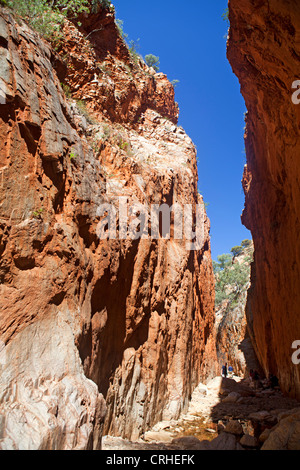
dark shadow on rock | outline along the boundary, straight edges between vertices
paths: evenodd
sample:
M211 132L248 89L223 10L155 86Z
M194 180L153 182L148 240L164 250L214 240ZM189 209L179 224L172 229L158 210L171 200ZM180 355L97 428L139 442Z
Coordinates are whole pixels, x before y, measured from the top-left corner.
M238 346L238 349L243 353L245 360L248 374L250 370L257 370L260 376L263 377L263 371L257 358L252 342L247 329L246 331L245 338L242 340Z
M221 384L219 394L220 402L212 409L210 417L213 423L218 424L219 432L226 428L227 424L232 420L238 421L242 426L244 434L248 434L258 439L264 430L273 428L278 422L278 414L279 410L289 410L299 406L297 400L284 396L278 388L274 389L268 387L263 376L260 376L260 380L255 385L251 383L249 378L244 379L237 381L230 378L223 378Z

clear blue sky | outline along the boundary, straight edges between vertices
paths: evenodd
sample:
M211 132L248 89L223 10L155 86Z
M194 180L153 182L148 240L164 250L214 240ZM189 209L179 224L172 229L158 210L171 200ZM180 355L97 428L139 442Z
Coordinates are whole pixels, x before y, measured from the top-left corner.
M215 260L219 254L230 252L231 248L247 238L251 239L251 234L242 226L240 217L244 206L244 197L241 182L245 161L243 136L245 104L240 92L240 86L226 58L226 44L227 24L221 17L227 6L227 0L204 1L200 0L190 0L186 2L178 0L113 0L116 10L116 17L124 21L124 32L128 34L130 40L139 40L140 47L138 51L143 57L150 53L160 57L160 71L165 73L170 80L177 79L181 81L176 88L176 96L180 109L179 123L193 140L198 150L199 189L205 200L209 205L207 210L211 223L211 233L212 255Z

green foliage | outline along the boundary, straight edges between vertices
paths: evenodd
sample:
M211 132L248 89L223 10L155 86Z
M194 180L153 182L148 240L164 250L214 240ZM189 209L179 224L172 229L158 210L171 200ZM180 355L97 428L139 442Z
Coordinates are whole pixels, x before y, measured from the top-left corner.
M32 216L37 219L42 219L42 217L43 209L41 208L37 210L32 213Z
M123 20L117 19L115 21L120 35L124 40L128 38L128 36L125 32L124 34L123 24L124 24Z
M96 123L97 123L96 119L94 118L88 109L85 102L83 100L79 100L75 103L77 104L77 108L79 112L86 120L88 124L92 125Z
M120 146L118 147L122 150L123 150L127 151L129 147L129 143L125 141L124 142L121 138L121 140L118 145Z
M139 45L139 38L137 41L131 40L129 43L129 51L133 60L137 65L139 61L139 60L143 59L142 58L140 54L136 51L138 50L140 46Z
M226 268L232 265L232 255L230 254L223 254L217 257L218 260L218 263L214 261L213 262L214 272L216 273L222 271Z
M223 301L227 299L232 302L236 299L237 295L239 295L245 288L248 282L249 278L249 266L244 263L241 264L237 263L232 265L231 263L226 265L224 269L219 271L216 280L216 305L220 305Z
M232 253L234 257L240 255L243 251L243 247L241 246L236 246L231 249L231 253Z
M251 240L247 239L245 240L243 240L241 244L242 247L245 248L249 247L251 244Z
M176 87L180 82L179 80L175 79L176 80L172 80L171 83L172 84L175 89Z
M230 22L229 21L229 8L227 7L224 11L222 15L223 20L227 22L228 26Z
M67 16L74 17L84 11L88 11L88 0L53 0L50 2L47 0L6 0L5 2L6 6L12 9L18 16L22 18L34 29L47 39L52 40L55 36L56 40L61 34L60 32L63 21Z
M153 68L156 72L159 72L159 65L160 67L159 57L156 56L152 54L149 54L145 56L145 61L148 66Z
M233 252L235 254L238 247L239 254L244 254L244 249L239 246L233 248L230 254L224 254L217 257L218 261L213 261L213 265L216 281L215 289L216 295L216 300L215 302L217 307L221 305L224 300L228 300L232 307L238 299L241 293L245 291L250 277L250 263L252 259L252 256L248 256L238 262L234 262ZM247 248L251 245L251 240L245 240L241 243L248 243Z
M210 203L203 201L200 203L203 204L206 210L207 210L210 204ZM202 196L200 192L198 192L198 196L199 196L201 200L202 198Z
M17 15L27 21L30 26L47 38L52 37L54 33L59 31L59 27L64 17L63 13L51 8L47 0L6 0L6 6L14 10Z
M137 65L140 59L142 59L141 55L138 53L139 43L139 38L137 41L131 40L130 39L129 43L127 42L128 38L128 34L124 33L123 24L124 24L123 20L117 19L115 21L120 35L121 37L127 45L128 48L131 56L135 64Z
M136 41L132 40L128 41L128 35L124 31L123 27L124 23L121 19L116 19L115 22L118 29L120 35L127 45L132 59L135 64L138 65L140 60L143 60L143 58L138 52L139 47L140 47L139 43L140 39ZM160 67L159 57L152 55L154 54L149 54L145 56L144 62L150 67L153 67L156 72L159 72L159 65ZM172 84L175 88L179 81L177 80L173 80Z
M110 1L106 0L93 0L90 7L90 0L0 0L2 4L12 9L18 16L22 18L34 29L47 39L52 40L62 38L61 28L65 18L76 19L82 12L89 13L100 7L114 9L114 8Z
M71 90L69 86L67 84L61 83L61 85L66 97L69 98L73 97L72 96Z
M98 12L99 8L100 7L104 9L108 9L113 12L114 12L115 9L110 0L92 0L91 3L91 7L90 11L94 14Z
M77 17L80 13L86 12L90 12L89 8L89 4L88 0L51 0L50 2L52 10L58 12L62 13L65 16ZM40 0L35 0L38 1L42 1Z

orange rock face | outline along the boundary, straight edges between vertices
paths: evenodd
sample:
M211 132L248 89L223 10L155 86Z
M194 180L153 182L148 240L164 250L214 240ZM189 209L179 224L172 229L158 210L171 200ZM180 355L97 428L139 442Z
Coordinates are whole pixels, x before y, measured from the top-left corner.
M145 111L150 108L169 120L176 124L178 120L179 110L174 100L174 88L163 73L156 74L154 70L149 68L138 56L132 57L120 36L112 13L90 15L86 29L81 32L71 22L66 22L64 29L64 39L63 48L60 54L67 66L67 73L64 82L71 88L73 97L84 101L95 116L101 116L114 122L132 126L140 122Z
M0 19L1 56L0 71L5 88L5 103L0 105L0 224L1 378L0 383L1 449L99 449L103 431L129 438L137 438L158 420L176 418L187 406L192 392L199 382L213 376L216 370L216 358L214 324L214 281L210 251L209 224L202 199L197 192L196 152L193 143L181 128L176 126L178 109L174 101L174 89L163 74L156 75L145 66L132 64L128 52L117 33L111 14L102 12L91 18L92 24L82 22L83 33L67 22L65 48L58 57L49 46L26 26L18 24L2 9ZM187 249L186 240L141 238L99 239L100 207L107 203L119 210L121 196L131 209L140 211L141 203L148 213L153 204L190 204L195 224L197 203L201 213L201 243L195 252ZM106 29L100 44L86 36L98 27ZM59 80L65 80L71 96L67 101ZM170 230L172 234L177 226L173 220ZM116 224L120 230L120 216Z
M300 230L299 206L300 202L300 169L299 160L300 138L300 109L292 100L292 83L299 78L300 51L299 44L300 12L299 2L278 0L270 2L243 0L229 0L230 29L228 47L228 58L239 80L248 111L246 133L247 166L245 170L243 183L246 199L243 222L252 232L255 249L255 261L252 269L251 288L248 296L247 309L248 325L257 354L266 374L270 373L277 374L283 391L300 398L300 368L292 362L292 343L300 338L300 292L299 288L300 268L299 234Z

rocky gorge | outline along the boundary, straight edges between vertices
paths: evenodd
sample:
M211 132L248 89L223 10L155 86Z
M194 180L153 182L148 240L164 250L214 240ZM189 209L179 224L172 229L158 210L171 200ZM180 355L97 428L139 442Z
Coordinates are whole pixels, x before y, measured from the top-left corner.
M215 376L217 364L214 331L214 282L210 252L209 225L203 201L197 190L196 152L192 141L176 123L178 112L174 99L174 89L165 76L133 61L120 36L111 9L100 8L85 21L83 15L81 31L66 19L64 35L68 58L62 57L22 21L17 23L9 11L2 9L0 19L1 55L1 77L5 85L6 101L0 108L1 158L1 341L4 346L1 376L1 449L100 449L102 431L134 440L161 419L177 418L188 405L191 394L199 382ZM125 198L128 208L165 204L190 204L194 218L197 204L201 210L203 239L197 251L186 250L186 240L162 239L100 239L97 234L101 217L97 209L107 203L118 207L120 197ZM86 38L94 27L93 21L105 32L99 43Z
M116 22L114 7L109 1L90 2L75 18L65 16L58 42L47 41L3 1L0 7L0 404L0 449L5 450L200 450L299 449L299 369L291 362L291 345L299 337L299 219L298 108L291 102L291 85L297 74L300 11L296 1L229 0L228 60L239 79L248 110L245 135L247 159L243 180L246 202L242 219L253 234L247 284L233 304L227 301L215 306L216 281L211 254L210 225L203 198L199 193L196 146L178 123L179 110L172 83L129 49ZM191 245L192 238L176 236L180 224L173 213L167 231L159 217L153 222L152 209L160 207L188 207L192 229L199 225L201 236L196 247ZM220 378L220 366L227 361L234 365L235 376ZM260 381L255 383L249 376L250 367L259 369ZM278 376L280 387L268 382L269 374ZM245 253L232 263L245 263ZM148 236L156 229L158 237Z

